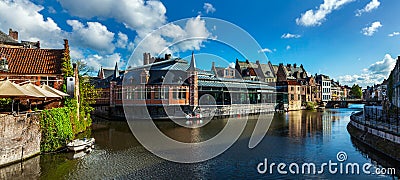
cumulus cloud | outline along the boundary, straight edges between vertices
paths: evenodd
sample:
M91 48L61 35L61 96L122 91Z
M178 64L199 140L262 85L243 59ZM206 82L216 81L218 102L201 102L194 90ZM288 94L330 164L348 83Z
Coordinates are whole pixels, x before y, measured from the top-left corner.
M319 6L316 10L307 10L306 12L301 14L300 18L296 18L296 22L298 25L305 26L318 26L322 24L322 22L326 20L326 16L336 10L340 8L344 5L354 1L355 0L324 0L324 3Z
M400 35L400 32L394 32L390 34L387 35L390 37L392 37Z
M83 1L79 0L58 0L62 6L64 8L72 15L85 18L91 18L95 17L102 18L112 18L119 22L123 23L127 27L134 30L139 32L143 31L143 33L148 32L166 23L166 15L165 17L166 10L165 6L159 1L129 0L103 0L100 4L98 0L87 0Z
M211 3L204 3L204 4L203 8L207 15L209 13L214 13L216 10Z
M67 24L71 26L72 28L72 32L71 36L72 36L71 42L77 44L81 46L88 47L101 53L104 54L113 52L115 48L114 44L112 43L114 39L114 33L109 31L106 26L105 26L98 22L87 22L86 25L77 20L67 20Z
M387 79L391 71L394 67L396 63L396 60L388 54L386 54L383 59L372 64L367 68L365 68L361 74L357 75L358 74L350 75L346 75L338 77L338 78L340 82L348 85L357 84L358 84L364 87L369 86L376 84L382 83L384 79Z
M288 44L286 47L286 50L290 50L291 48L290 44L289 46Z
M13 1L7 0L3 1L0 1L0 26L7 29L0 29L5 32L8 32L8 27L19 32L19 39L27 41L40 41L43 48L63 48L63 40L61 40L67 36L54 21L53 19L49 17L45 18L40 12L45 8L35 4L27 0L15 0Z
M118 38L116 43L116 47L122 48L126 48L128 44L128 36L125 34L121 32L118 33Z
M374 22L368 27L363 28L361 32L366 36L371 36L376 32L377 32L380 27L382 27L382 25L379 21L375 21L377 22Z
M273 51L268 48L264 48L258 51L259 53L264 52L273 53L271 52Z
M85 62L89 68L95 70L93 71L97 71L101 68L99 67L108 68L113 68L115 67L115 63L118 63L119 68L120 68L125 65L121 57L121 54L117 53L113 53L111 54L105 55L95 54L91 54L80 58L72 59L75 60L79 60Z
M228 64L230 65L227 67L234 68L235 68L236 64L237 63L232 62Z
M294 34L286 33L282 35L281 38L287 39L292 38L300 38L301 36L302 35Z
M380 2L377 0L371 0L363 9L359 10L356 11L356 16L361 16L362 14L366 12L370 12L375 9L376 9L380 6Z
M186 21L186 23L181 26L173 23L166 24L160 29L150 34L142 39L141 35L136 37L134 43L137 45L135 54L141 54L147 52L153 55L153 56L165 53L169 53L172 54L189 50L198 50L204 46L203 42L214 38L211 33L207 29L205 20L201 19L201 17L197 16ZM131 57L134 58L131 62L130 66L136 66L141 64L142 56L136 57Z

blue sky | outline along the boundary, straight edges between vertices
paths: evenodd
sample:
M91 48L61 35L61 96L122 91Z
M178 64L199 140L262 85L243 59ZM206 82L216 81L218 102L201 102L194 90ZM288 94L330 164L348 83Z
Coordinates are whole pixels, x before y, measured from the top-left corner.
M324 73L344 84L358 83L364 86L381 82L394 66L395 60L400 53L399 45L400 39L400 21L394 16L400 7L400 1L392 0L287 0L263 1L259 0L235 1L180 1L105 0L45 0L0 0L0 30L7 33L9 28L19 31L20 40L40 40L43 48L62 48L64 37L70 40L72 58L85 61L96 70L101 66L112 68L116 61L122 66L127 65L132 52L149 32L169 23L189 17L185 22L173 24L181 27L171 26L159 36L155 36L143 46L153 53L165 48L163 42L169 39L193 36L198 36L217 40L230 32L225 29L223 34L217 25L214 30L205 17L216 18L227 21L241 28L255 39L261 47L248 49L245 53L251 62L265 54L273 64L286 63L302 64L310 74ZM198 57L198 67L210 69L212 59L222 66L226 66L240 56L215 42L198 40L193 42L179 45L176 51L171 50L176 56L187 57L193 49L197 53L204 53ZM240 43L244 38L240 35L232 35ZM244 50L248 44L243 43ZM217 56L221 56L222 60L218 60Z

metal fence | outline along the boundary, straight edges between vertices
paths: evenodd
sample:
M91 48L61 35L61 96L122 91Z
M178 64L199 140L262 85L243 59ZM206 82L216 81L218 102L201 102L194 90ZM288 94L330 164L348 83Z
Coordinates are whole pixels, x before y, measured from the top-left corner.
M400 108L397 107L391 108L387 110L383 109L382 106L365 106L362 114L353 114L352 119L360 123L374 128L380 130L396 135L400 135L399 119L400 112Z

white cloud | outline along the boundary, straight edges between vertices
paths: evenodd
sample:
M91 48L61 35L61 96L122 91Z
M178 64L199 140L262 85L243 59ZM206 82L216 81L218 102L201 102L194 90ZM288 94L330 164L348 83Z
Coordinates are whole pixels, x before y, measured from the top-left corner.
M5 29L0 29L5 32L8 32L8 27L19 32L19 40L32 41L41 41L41 48L63 48L63 40L61 40L67 36L54 21L51 17L45 18L40 12L45 8L26 0L13 0L15 1L6 0L4 1L0 1L0 26Z
M258 51L259 53L264 52L273 53L271 52L273 51L268 48L264 48Z
M102 55L96 54L90 55L86 57L83 59L82 60L87 63L87 65L95 70L98 70L101 66L104 68L114 68L116 62L118 63L118 67L120 68L124 65L122 61L121 60L121 55L118 53L112 53L114 54L106 55Z
M356 15L356 16L360 16L364 13L366 12L370 12L375 9L376 9L380 6L380 2L377 0L370 0L372 1L368 3L363 9L359 10L357 10Z
M48 7L48 12L51 14L55 14L58 12L51 6Z
M129 42L127 46L127 49L132 52L133 52L134 48L135 48L135 44L133 42Z
M286 47L286 50L290 50L291 48L290 44L289 46L288 44Z
M164 26L161 29L150 34L143 39L139 36L136 37L135 42L138 46L137 52L148 52L153 55L157 55L161 53L168 53L183 52L189 50L198 50L203 46L203 42L210 38L214 38L211 33L207 30L205 21L200 18L202 17L198 16L196 18L192 18L187 21L184 27L171 23ZM136 59L135 60L134 65L141 65L137 61L141 60L141 57L132 57Z
M58 0L60 3L71 15L86 18L91 18L95 17L102 18L112 18L124 24L125 26L138 32L146 33L166 23L166 15L165 17L166 10L165 6L159 1L130 0L104 0L100 2L97 0L87 0L83 1L79 0Z
M316 10L308 10L304 13L302 13L300 18L296 18L296 22L298 25L305 26L316 26L321 25L323 21L325 21L327 15L338 9L344 5L353 1L355 0L324 0L324 3L319 6Z
M204 4L203 8L207 15L209 13L214 13L216 10L211 3L204 3Z
M384 79L387 79L391 71L394 67L397 61L388 54L386 54L383 59L372 64L367 68L363 70L363 72L359 75L346 75L338 77L338 79L341 83L349 85L356 84L358 84L364 87L382 83Z
M72 31L71 35L72 37L71 42L74 43L78 44L79 46L88 47L101 53L104 54L113 52L115 48L114 44L112 43L114 39L114 33L109 31L108 31L107 27L98 22L87 22L86 26L82 23L77 20L67 20L67 24L71 26L72 27Z
M387 36L391 37L400 35L400 32L394 32L390 34Z
M231 68L235 68L236 64L237 63L232 62L230 63L229 64L230 69Z
M280 37L285 39L294 38L300 38L301 36L302 35L294 34L293 34L288 33L284 34Z
M371 26L363 28L361 32L366 36L372 36L378 29L378 28L382 27L382 24L378 21L374 22L371 25Z
M126 48L128 44L128 36L125 34L121 32L118 33L118 38L116 43L116 47L122 48Z

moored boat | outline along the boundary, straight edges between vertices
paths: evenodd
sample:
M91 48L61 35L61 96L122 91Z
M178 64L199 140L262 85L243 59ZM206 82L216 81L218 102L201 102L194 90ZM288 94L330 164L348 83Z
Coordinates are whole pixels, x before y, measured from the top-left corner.
M89 148L92 148L95 141L95 139L93 138L88 138L90 139L84 138L82 139L76 139L67 144L67 148L72 151L80 151L85 150Z

